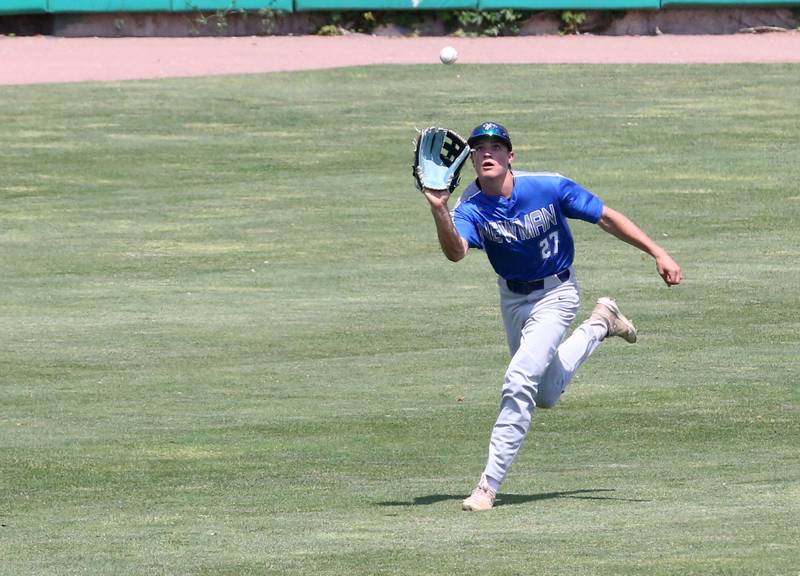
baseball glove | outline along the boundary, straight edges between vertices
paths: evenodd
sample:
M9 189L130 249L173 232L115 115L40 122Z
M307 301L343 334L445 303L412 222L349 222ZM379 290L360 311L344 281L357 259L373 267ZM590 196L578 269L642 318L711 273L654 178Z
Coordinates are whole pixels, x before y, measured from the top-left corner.
M427 189L437 191L448 191L452 193L459 184L460 172L470 152L466 140L452 130L435 127L430 127L421 131L417 136L414 147L414 153L413 174L416 186L420 190Z

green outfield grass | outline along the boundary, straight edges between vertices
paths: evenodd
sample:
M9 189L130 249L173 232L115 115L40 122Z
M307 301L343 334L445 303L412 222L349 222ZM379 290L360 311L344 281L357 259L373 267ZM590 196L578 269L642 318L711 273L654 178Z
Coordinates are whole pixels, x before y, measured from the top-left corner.
M800 303L800 66L456 66L367 67L258 76L0 88L0 575L539 575L554 576L681 575L800 575ZM510 127L519 168L557 171L574 178L642 225L684 267L684 285L667 290L648 258L586 223L574 223L585 318L597 296L612 295L638 324L640 343L608 342L590 359L556 410L539 412L494 512L467 514L459 509L482 469L507 358L493 275L480 252L454 266L440 255L427 205L413 188L410 167L414 128L437 124L465 132L488 118Z

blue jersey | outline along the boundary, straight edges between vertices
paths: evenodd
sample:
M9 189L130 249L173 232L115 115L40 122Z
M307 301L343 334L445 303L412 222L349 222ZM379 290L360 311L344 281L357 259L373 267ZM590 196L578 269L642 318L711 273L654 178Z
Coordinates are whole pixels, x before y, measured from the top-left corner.
M467 187L452 212L453 221L458 232L471 247L484 250L497 275L509 280L531 281L555 274L571 266L574 258L574 242L566 218L580 219L593 223L598 222L602 214L603 202L578 184L558 174L546 173L514 172L514 188L510 198L483 195L475 180Z

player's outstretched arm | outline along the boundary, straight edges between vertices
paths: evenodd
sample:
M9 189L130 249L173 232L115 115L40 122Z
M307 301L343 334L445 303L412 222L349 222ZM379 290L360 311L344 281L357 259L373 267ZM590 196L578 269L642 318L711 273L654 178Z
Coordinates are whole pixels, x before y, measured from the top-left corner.
M436 191L423 189L423 193L430 205L437 232L438 239L442 250L446 257L451 261L456 262L464 258L468 249L468 244L458 233L452 221L447 203L451 193L444 191Z
M603 230L651 255L655 258L657 270L659 274L668 286L677 285L681 280L681 269L672 257L635 224L623 214L604 205L602 216L598 224Z

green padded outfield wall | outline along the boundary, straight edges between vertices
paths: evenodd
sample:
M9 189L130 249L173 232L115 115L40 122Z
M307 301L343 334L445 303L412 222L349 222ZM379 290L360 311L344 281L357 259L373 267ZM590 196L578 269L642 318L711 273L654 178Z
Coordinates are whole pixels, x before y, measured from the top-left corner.
M716 8L725 7L731 8L736 7L780 6L796 6L800 5L800 0L746 0L742 1L720 0L706 0L702 1L692 0L662 0L660 3L661 7L675 6L688 7L712 7Z
M127 12L191 12L195 11L238 10L256 11L264 9L286 12L294 11L293 0L0 0L0 15L51 13L104 13Z
M541 10L623 10L646 9L659 9L661 4L660 0L479 0L478 8L484 10L492 10L507 9L536 11Z
M171 12L170 0L48 0L48 11L54 13L91 13L136 12Z
M5 14L30 14L43 13L48 11L47 0L0 0L0 15Z
M478 0L294 0L295 11L330 10L338 11L347 10L437 10L460 9L476 9Z
M169 0L171 3L171 11L176 12L208 11L225 10L233 11L236 10L257 11L263 9L286 12L293 12L293 0Z

